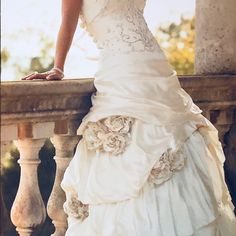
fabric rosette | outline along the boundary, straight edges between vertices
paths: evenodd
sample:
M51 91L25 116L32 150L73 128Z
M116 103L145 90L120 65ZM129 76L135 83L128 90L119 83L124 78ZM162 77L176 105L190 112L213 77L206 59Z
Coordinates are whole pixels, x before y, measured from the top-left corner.
M78 199L76 193L69 193L67 197L67 199L63 206L64 211L68 216L73 217L78 219L83 220L88 217L89 213L88 212L88 205L84 204L80 201Z
M149 177L148 180L149 181L157 185L159 185L168 180L173 176L174 172L179 170L183 168L185 164L186 156L184 152L182 147L181 147L174 151L172 149L168 149L157 161L152 169Z
M114 155L117 155L122 153L129 142L130 141L132 125L134 122L134 118L129 117L125 116L110 116L100 120L96 122L88 122L84 131L83 136L89 150L101 151L110 153Z

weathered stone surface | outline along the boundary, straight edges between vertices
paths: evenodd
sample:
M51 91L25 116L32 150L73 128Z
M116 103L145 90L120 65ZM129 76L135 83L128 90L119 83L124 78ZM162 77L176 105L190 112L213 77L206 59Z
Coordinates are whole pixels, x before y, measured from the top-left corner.
M1 141L11 141L17 139L18 135L18 131L17 124L12 124L8 125L1 125Z
M63 205L66 199L65 194L60 185L65 171L74 154L74 149L80 138L80 137L75 135L73 136L65 136L55 135L51 140L55 147L56 151L56 156L54 157L56 164L56 175L53 188L50 197L48 201L47 210L49 216L53 221L55 227L55 231L52 236L64 236L67 228L67 216L63 209Z
M236 0L197 0L196 3L196 31L195 70L196 74L236 74L236 29L236 16L235 12L236 6Z
M41 225L44 221L46 217L46 213L45 208L40 192L38 183L37 170L38 165L40 161L38 158L38 153L44 143L45 139L40 139L34 140L32 139L16 140L15 144L19 150L20 156L19 163L21 167L21 171L20 182L16 197L13 204L11 211L11 217L12 221L16 228L20 236L29 236L33 235L34 229Z
M58 120L72 118L80 119L87 113L89 108L91 105L91 93L95 91L92 79L82 79L78 80L48 81L29 81L7 82L3 82L1 85L1 102L2 124L18 123L24 121L40 121L40 122L58 119Z

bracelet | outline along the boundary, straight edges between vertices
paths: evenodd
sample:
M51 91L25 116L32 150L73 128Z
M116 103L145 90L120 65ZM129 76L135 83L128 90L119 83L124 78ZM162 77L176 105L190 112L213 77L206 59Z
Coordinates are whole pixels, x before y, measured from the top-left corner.
M64 75L63 69L62 71L61 69L57 67L52 67L54 68L50 69L58 72L62 74L63 77Z

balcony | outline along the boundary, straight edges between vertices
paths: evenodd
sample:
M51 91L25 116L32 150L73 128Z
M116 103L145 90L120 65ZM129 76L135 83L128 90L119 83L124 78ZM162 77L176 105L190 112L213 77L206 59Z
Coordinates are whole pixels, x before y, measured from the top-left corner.
M66 217L62 206L65 200L65 196L60 186L61 181L65 170L74 154L74 150L81 137L76 134L76 130L91 106L90 96L95 90L93 83L93 79L76 79L74 80L52 81L34 81L2 82L2 88L1 109L2 113L1 126L1 149L3 154L7 147L12 141L19 151L20 157L18 162L21 170L19 187L13 204L11 208L11 221L16 227L16 231L22 236L39 235L35 233L45 221L46 215L50 217L55 228L54 236L63 236L67 227ZM235 151L235 124L236 116L235 112L236 108L236 75L216 75L212 76L183 76L179 77L182 86L191 96L196 104L203 110L203 114L216 126L219 131L219 136L223 144L227 158L226 165L226 181L236 174L236 170L233 166ZM55 155L54 159L56 166L56 170L54 183L46 208L40 193L44 190L39 188L37 169L40 163L39 152L48 138L55 147ZM9 219L9 215L7 211L3 211L5 219ZM229 180L229 186L231 190L236 189ZM235 199L235 192L232 193Z

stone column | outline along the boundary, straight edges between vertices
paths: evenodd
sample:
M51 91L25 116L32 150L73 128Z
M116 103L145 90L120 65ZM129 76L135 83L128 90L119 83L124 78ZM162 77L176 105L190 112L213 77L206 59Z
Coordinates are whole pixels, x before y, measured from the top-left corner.
M20 153L20 157L19 162L21 169L20 183L16 197L11 210L11 217L13 224L17 227L16 229L20 236L29 236L33 235L35 229L39 226L45 221L46 215L45 207L41 196L38 184L37 169L38 165L40 162L38 155L39 151L43 145L46 139L33 139L27 138L25 139L19 139L14 142L18 149Z
M195 62L195 73L199 75L204 74L236 74L236 13L235 15L236 7L236 0L196 0L196 46L195 55L196 53Z
M54 184L53 189L50 196L47 207L47 211L49 216L52 220L55 227L55 231L53 236L64 236L67 228L67 216L64 212L63 205L66 199L65 194L60 185L65 171L74 154L74 149L79 140L79 136L75 135L65 136L59 135L55 135L51 140L55 147L56 151L56 156L54 157L56 164L56 175Z

